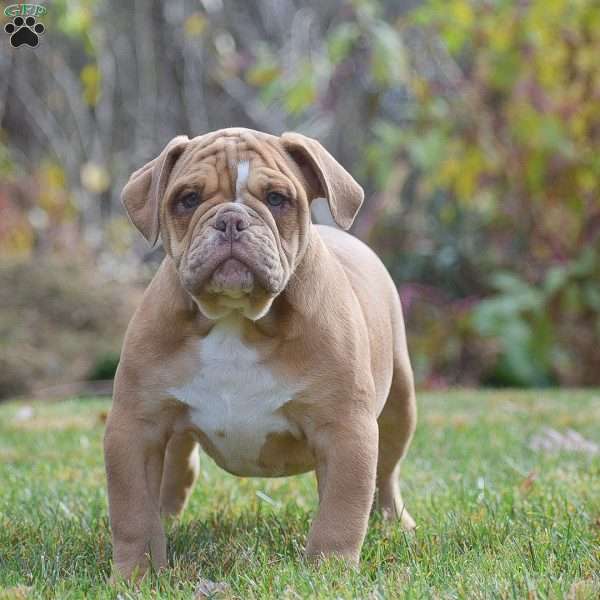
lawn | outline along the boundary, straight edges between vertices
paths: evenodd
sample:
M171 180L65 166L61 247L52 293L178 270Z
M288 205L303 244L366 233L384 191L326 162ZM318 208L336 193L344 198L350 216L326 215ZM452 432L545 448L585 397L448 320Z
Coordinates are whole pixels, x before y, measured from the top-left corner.
M103 422L110 404L103 400L71 400L49 404L6 403L0 407L0 598L192 598L200 577L230 585L223 597L254 598L600 598L600 456L591 445L557 450L558 436L548 438L546 449L533 449L530 444L547 426L562 434L571 428L591 442L600 443L600 391L536 391L422 393L419 397L420 419L417 433L403 470L403 490L407 505L419 525L415 535L408 535L373 516L357 572L334 560L317 568L302 561L302 550L316 501L313 475L281 479L240 479L225 474L205 456L201 476L183 520L168 527L169 571L145 579L140 589L107 587L111 556L101 445Z

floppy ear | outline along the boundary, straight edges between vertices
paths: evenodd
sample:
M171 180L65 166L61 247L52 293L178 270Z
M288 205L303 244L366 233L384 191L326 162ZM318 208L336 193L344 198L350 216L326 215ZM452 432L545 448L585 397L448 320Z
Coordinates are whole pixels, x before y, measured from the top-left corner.
M292 158L299 166L313 191L313 198L322 197L327 199L331 213L336 223L342 228L346 230L350 228L363 201L364 195L363 189L354 179L333 157L318 141L300 134L286 131L281 137L282 144Z
M186 147L190 139L186 136L177 136L171 140L163 150L160 155L132 174L121 195L121 199L128 215L134 225L152 246L156 244L160 228L159 220L160 202L164 194L170 174L175 163Z

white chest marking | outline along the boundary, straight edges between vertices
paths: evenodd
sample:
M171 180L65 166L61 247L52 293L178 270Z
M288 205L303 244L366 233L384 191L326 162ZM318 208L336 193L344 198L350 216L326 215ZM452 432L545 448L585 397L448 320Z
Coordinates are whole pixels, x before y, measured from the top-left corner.
M248 179L250 167L249 161L242 161L237 165L236 184L236 197L235 201L241 203L243 202L243 198L241 194L242 189L246 184Z
M240 327L238 319L224 319L198 344L198 370L191 380L180 386L168 390L175 398L191 407L193 423L204 433L219 453L227 469L241 475L262 475L259 459L260 452L268 434L276 432L289 432L298 437L301 432L277 410L290 401L300 388L298 384L293 385L277 379L267 367L259 362L260 358L256 350L245 345L240 338Z

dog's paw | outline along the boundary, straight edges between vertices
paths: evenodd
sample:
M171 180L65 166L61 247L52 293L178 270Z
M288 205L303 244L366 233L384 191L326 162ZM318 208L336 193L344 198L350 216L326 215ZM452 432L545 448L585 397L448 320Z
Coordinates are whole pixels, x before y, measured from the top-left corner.
M112 572L108 580L108 585L114 587L120 584L124 584L137 586L148 576L152 570L148 561L143 562L140 564L132 567L120 565L120 566L113 565Z
M396 503L389 505L381 504L378 508L385 522L392 523L399 523L403 530L410 532L416 528L416 522L403 505L399 509Z
M399 518L402 527L405 531L412 532L416 529L416 523L412 516L408 512L404 507Z
M10 42L13 47L18 47L24 44L35 48L39 42L39 35L43 34L45 30L44 24L36 23L35 17L29 15L25 20L20 16L18 16L4 26L5 32L11 35Z

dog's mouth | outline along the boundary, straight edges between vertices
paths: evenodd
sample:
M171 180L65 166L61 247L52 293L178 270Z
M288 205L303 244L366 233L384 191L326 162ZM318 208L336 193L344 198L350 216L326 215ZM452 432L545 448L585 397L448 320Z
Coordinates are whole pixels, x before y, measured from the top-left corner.
M212 275L205 284L204 289L207 293L212 294L226 296L232 298L240 298L251 293L254 288L255 280L253 272L242 262L235 258L231 257L222 262L214 271Z
M210 319L217 319L225 316L233 311L241 311L243 315L251 320L255 320L266 314L277 293L273 293L276 283L270 274L259 267L250 266L243 258L229 255L218 261L208 261L199 266L196 270L186 270L186 274L181 274L184 287L191 295L203 314Z
M241 310L246 317L255 320L266 314L274 299L282 291L285 281L284 272L278 258L275 247L265 244L252 243L251 239L244 243L222 244L206 243L201 239L196 245L192 246L179 270L180 279L184 288L193 298L204 315L213 319L220 318L233 310Z
M191 295L195 303L203 314L210 319L218 319L234 311L241 311L246 318L255 320L265 315L276 297L284 288L287 280L285 267L275 235L265 226L255 225L239 231L228 238L223 232L210 224L206 224L193 238L178 267L180 280L184 289Z
M261 262L252 261L240 254L226 252L209 256L198 262L186 265L180 272L180 278L185 289L194 296L214 296L237 299L257 294L273 296L280 292L280 278L277 273Z

